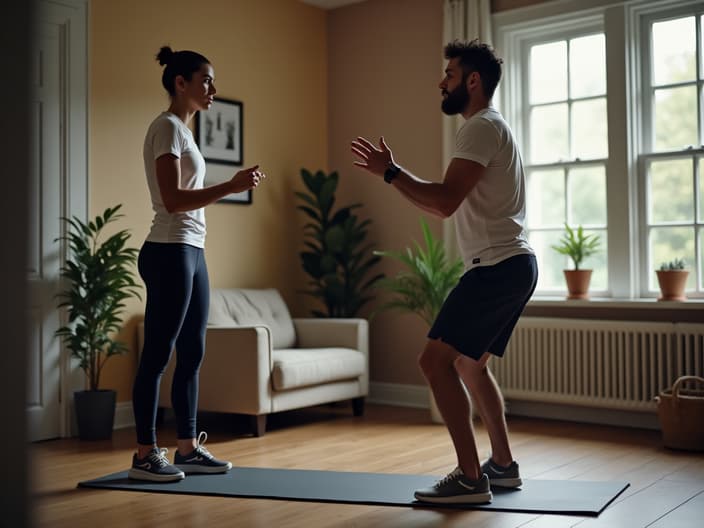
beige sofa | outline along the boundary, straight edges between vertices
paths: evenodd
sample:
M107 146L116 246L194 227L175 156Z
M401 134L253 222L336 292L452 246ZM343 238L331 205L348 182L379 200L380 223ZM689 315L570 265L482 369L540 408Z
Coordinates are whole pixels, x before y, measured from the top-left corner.
M364 398L368 393L368 325L365 319L329 319L313 318L293 319L280 294L274 289L216 289L211 292L210 311L206 336L206 354L200 372L199 410L251 415L254 435L264 435L267 414L303 407L351 399L355 416L362 415L364 408ZM170 391L175 359L173 355L161 382L159 408L171 408ZM138 351L143 347L143 325L138 328Z

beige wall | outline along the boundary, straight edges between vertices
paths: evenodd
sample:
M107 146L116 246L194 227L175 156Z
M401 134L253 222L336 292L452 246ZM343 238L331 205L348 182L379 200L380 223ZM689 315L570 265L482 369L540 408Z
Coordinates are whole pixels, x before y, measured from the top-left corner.
M409 204L390 185L353 166L349 146L350 140L360 134L376 141L383 134L397 161L425 179L438 180L442 178L442 159L440 95L438 86L444 66L442 51L442 0L372 0L333 10L329 16L328 28L329 64L329 167L340 172L339 204L364 203L358 214L371 218L370 239L380 249L402 250L416 240L422 240L419 222L420 211ZM412 384L424 383L415 359L423 347L427 326L418 316L391 312L381 314L371 322L371 380L377 382ZM380 269L389 276L401 269L392 262L384 262ZM441 222L425 215L437 236L442 236Z
M132 229L134 246L141 243L152 219L141 159L142 140L148 123L169 104L160 82L161 70L152 58L160 46L168 43L175 49L193 49L204 53L214 64L219 95L244 101L244 164L261 163L269 178L255 193L253 206L218 204L206 208L208 224L207 255L212 287L279 287L295 315L306 315L313 303L296 293L307 281L299 262L303 219L295 208L294 188L300 188L299 168L338 170L341 176L337 205L361 202L360 216L371 218L370 239L380 249L403 249L422 237L418 218L425 215L437 237L442 235L442 221L421 213L390 187L352 165L348 142L359 134L375 139L384 134L398 162L425 179L440 180L443 175L439 83L442 73L442 0L369 0L326 12L294 0L209 0L200 12L189 1L91 0L90 200L92 216L112 204L123 203L126 217L122 226ZM415 360L424 343L427 326L417 316L383 312L371 322L371 380L379 383L424 384ZM143 312L143 302L131 303L123 336L133 347L129 355L110 360L103 385L118 389L118 400L129 400L136 361L133 331ZM379 269L390 276L401 269L395 262L384 262ZM381 296L361 314L365 316L382 300Z
M90 6L90 213L93 217L109 206L122 202L125 216L119 227L132 230L132 246L140 246L151 223L151 208L143 171L142 144L147 126L156 115L168 106L168 98L160 82L162 70L153 58L161 45L202 52L213 63L219 95L244 102L244 163L259 163L269 178L255 192L252 206L216 204L207 208L208 235L206 252L212 287L277 287L297 315L307 308L295 293L304 281L297 253L302 247L299 225L303 222L295 208L293 188L299 188L299 168L326 169L328 153L326 12L294 0L210 0L200 3L178 0L92 0ZM128 306L125 329L120 337L132 346L129 355L110 359L101 386L117 389L119 401L130 400L132 383L137 361L135 350L135 326L143 313L143 303L136 301Z

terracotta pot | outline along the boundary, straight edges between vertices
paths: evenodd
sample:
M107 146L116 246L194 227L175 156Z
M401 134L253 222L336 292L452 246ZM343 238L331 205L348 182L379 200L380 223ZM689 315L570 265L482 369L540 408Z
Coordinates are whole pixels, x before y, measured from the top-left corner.
M591 268L587 270L563 270L568 290L568 294L567 299L588 299L589 297L588 291L592 272Z
M688 276L688 270L656 270L657 277L662 296L657 299L660 301L682 301L686 300L685 287Z

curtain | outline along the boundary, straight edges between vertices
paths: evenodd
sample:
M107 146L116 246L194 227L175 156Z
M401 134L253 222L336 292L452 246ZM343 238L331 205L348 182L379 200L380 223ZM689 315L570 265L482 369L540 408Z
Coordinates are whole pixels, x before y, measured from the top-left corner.
M492 43L490 0L444 0L444 16L443 45L455 39L470 40L477 38L486 43ZM456 116L444 116L443 121L443 166L447 167L454 153L455 139L456 132L464 121L462 115ZM443 238L449 257L453 259L459 255L456 237L454 216L443 221Z

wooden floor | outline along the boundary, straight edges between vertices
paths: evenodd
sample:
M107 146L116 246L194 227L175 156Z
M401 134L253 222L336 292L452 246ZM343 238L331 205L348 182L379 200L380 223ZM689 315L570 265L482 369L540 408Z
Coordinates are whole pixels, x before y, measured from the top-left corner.
M33 509L36 525L55 528L264 527L490 527L559 528L577 526L581 528L679 528L704 526L704 453L694 454L663 449L659 432L531 419L509 419L512 443L524 477L551 479L611 480L628 481L631 486L597 518L589 517L479 511L449 511L440 509L354 505L77 489L77 482L129 468L133 449L134 429L116 431L111 441L90 442L68 439L33 444ZM348 406L327 406L280 414L270 419L270 430L261 438L248 437L245 426L229 417L210 415L202 417L199 425L210 433L207 447L218 456L241 466L442 475L454 468L456 461L444 426L432 423L426 410L368 405L365 416L354 418ZM160 430L160 445L174 449L173 425L167 422ZM481 457L489 453L488 437L479 422L476 426Z

